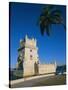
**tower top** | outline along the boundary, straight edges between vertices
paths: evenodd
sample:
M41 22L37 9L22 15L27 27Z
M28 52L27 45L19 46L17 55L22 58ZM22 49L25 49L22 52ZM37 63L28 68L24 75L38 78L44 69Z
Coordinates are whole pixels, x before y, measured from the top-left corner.
M26 33L25 39L28 39L28 37Z
M37 45L37 41L36 38L28 38L27 33L24 39L20 39L20 47L18 50L21 50L19 49L23 47L24 47L37 48L38 49L36 45Z
M55 67L57 67L57 64L55 59Z
M22 39L20 39L20 44L22 41Z

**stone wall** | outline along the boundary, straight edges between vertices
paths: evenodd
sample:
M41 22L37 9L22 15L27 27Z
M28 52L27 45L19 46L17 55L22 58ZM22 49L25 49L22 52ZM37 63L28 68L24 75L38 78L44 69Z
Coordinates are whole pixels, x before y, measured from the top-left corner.
M55 64L39 64L39 74L44 74L55 73L56 72L56 68Z
M38 74L37 75L44 74L55 74L56 70L56 68L55 64L39 64L38 67ZM35 62L25 62L24 65L24 71L23 76L29 76L36 75L35 68L34 63Z
M25 77L26 76L30 76L34 75L34 63L32 62L26 61L28 62L24 62L24 69L23 76Z

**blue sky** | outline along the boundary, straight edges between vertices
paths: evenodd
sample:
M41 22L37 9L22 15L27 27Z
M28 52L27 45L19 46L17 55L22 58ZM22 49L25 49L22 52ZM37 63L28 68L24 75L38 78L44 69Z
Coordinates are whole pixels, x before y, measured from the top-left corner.
M21 38L22 40L25 36L27 34L29 38L33 38L33 37L37 39L37 45L39 49L38 51L39 57L41 63L51 63L55 61L56 59L57 64L65 64L66 62L66 34L64 29L62 25L52 25L52 30L51 35L49 38L46 34L46 32L44 36L41 35L39 25L37 25L37 22L40 15L42 11L42 9L47 5L37 4L33 4L17 3L11 3L10 14L10 59L11 67L15 67L17 61L18 53L17 49L19 48L20 40ZM64 23L66 19L66 17L65 19L66 15L65 6L55 6L62 11L62 15L64 19Z

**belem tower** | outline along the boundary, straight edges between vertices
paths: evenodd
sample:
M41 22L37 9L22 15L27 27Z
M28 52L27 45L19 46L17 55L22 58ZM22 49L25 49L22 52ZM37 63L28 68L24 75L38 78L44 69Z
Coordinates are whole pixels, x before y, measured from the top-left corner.
M33 38L31 39L29 39L27 35L26 35L24 39L22 40L20 40L20 46L18 50L18 58L16 68L20 70L22 70L23 74L22 76L24 77L27 76L37 75L46 74L54 74L55 76L56 68L56 63L50 64L41 64L39 60L38 49L37 44L37 40Z

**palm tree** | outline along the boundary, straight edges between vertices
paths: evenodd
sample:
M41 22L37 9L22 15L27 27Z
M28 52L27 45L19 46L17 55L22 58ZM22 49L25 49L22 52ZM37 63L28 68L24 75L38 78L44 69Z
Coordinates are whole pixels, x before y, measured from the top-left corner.
M45 6L47 7L43 8L43 10L40 16L39 20L40 30L42 35L44 35L44 33L45 31L48 36L50 35L50 33L52 24L62 24L63 25L65 30L66 30L66 26L64 25L64 21L62 16L62 12L58 9L54 7L56 6L51 5L49 6Z

